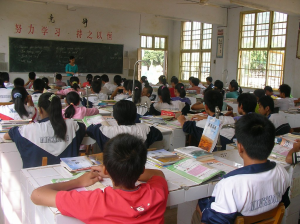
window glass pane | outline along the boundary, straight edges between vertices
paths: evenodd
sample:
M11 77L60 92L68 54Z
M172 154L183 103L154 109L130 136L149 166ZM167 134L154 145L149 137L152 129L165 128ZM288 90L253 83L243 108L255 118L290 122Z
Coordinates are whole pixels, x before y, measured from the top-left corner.
M165 38L160 38L160 48L164 49L165 47Z
M275 48L276 47L285 47L286 36L273 36L272 39L272 43L271 47Z
M250 25L255 24L255 13L251 13L253 14L244 14L243 23L243 25Z
M274 12L274 17L273 22L275 23L279 22L283 22L287 21L287 14L282 13L278 12Z
M141 47L146 47L146 36L141 36Z
M193 41L192 42L192 49L200 49L200 40L195 40Z
M199 22L193 22L193 30L197 30L201 29L201 23Z
M241 47L244 48L253 48L253 37L245 37L247 38L242 38L242 42Z
M184 22L183 25L183 31L186 31L191 30L191 22Z
M183 41L183 47L181 48L186 49L190 49L191 47L191 41Z
M155 37L155 48L160 48L160 38L159 37Z
M152 37L151 36L147 36L147 48L152 48Z

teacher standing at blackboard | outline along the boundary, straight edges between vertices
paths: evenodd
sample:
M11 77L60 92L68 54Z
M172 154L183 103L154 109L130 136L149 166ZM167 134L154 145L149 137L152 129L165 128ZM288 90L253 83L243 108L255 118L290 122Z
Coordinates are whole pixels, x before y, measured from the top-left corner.
M78 67L75 63L75 58L74 56L70 56L69 59L70 62L66 65L65 70L67 74L67 76L72 76L76 73L78 73Z

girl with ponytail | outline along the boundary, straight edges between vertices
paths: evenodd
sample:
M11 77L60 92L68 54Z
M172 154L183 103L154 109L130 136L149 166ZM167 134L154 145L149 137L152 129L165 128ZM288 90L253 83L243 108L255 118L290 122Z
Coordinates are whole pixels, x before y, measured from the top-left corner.
M70 82L71 88L66 89L62 89L62 90L56 92L55 94L59 95L63 95L64 96L68 94L70 92L74 91L78 93L78 94L83 93L81 94L85 94L85 90L84 89L80 89L80 82L78 77L73 76L70 78Z
M59 97L52 93L45 93L40 96L38 103L38 108L41 119L38 123L34 123L10 129L9 132L4 135L4 139L11 139L15 142L23 161L23 168L33 167L42 165L42 158L47 156L47 165L60 164L60 158L78 156L80 145L85 135L85 126L83 123L79 123L71 119L64 120L61 112L62 110L61 102Z
M186 95L186 93L184 85L181 83L179 83L175 85L174 92L175 97L172 97L172 101L175 101L180 100L178 101L184 102L190 105L191 105L191 102L189 98L185 97Z
M84 82L82 86L84 88L88 86L91 86L93 79L93 75L92 74L88 74L86 77L87 82Z
M141 81L140 81L142 85L142 89L144 89L144 87L149 87L150 85L148 81L146 76L142 76L141 79Z
M159 78L159 83L157 84L163 85L167 87L169 87L169 84L168 86L167 81L165 75L161 75Z
M65 102L67 106L65 109L62 109L62 116L65 118L82 119L86 116L90 116L94 115L99 114L99 110L97 108L93 108L79 107L78 106L80 103L80 98L77 92L70 92L66 95Z
M149 114L152 115L161 115L161 111L164 110L170 110L181 111L183 115L186 115L189 111L190 107L187 103L179 101L180 100L175 101L171 101L169 89L165 86L160 86L158 89L158 93L159 101L155 103L151 104Z
M11 91L11 95L12 101L15 104L0 106L0 118L3 120L20 120L31 119L35 122L39 119L39 115L37 110L34 106L34 104L30 95L29 95L24 87L16 87Z

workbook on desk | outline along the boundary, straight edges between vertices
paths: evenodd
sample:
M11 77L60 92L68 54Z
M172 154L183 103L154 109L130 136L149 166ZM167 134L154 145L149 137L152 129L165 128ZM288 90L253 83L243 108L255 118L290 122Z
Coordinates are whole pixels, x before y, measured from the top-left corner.
M102 153L97 154L89 155L85 156L71 157L61 158L61 165L66 168L69 172L77 172L86 171L90 170L92 166L96 166L101 164L102 162Z
M182 155L181 154L187 157L194 158L199 161L205 160L214 159L213 154L208 152L207 151L202 149L198 147L193 146L189 146L187 147L183 147L175 149L174 150L178 155Z
M161 150L148 151L147 156L148 161L152 162L152 164L160 166L164 166L174 164L174 163L179 161L183 159L184 158L179 156L164 149L159 149Z
M219 175L221 176L225 174L225 172L214 168L193 158L186 158L166 168L186 178L196 183L200 184L214 177Z
M33 119L26 119L24 120L1 120L0 123L0 133L6 133L12 128L16 126L20 126L29 124L32 120Z
M104 126L116 126L118 125L116 121L113 117L103 117L103 116L99 114L97 115L89 116L85 116L82 120L86 126L87 127L93 124L93 125L102 124Z

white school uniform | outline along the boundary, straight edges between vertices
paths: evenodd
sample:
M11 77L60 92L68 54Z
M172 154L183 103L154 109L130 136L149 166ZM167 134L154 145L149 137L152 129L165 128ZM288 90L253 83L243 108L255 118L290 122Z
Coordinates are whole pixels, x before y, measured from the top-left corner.
M171 101L171 104L158 102L153 104L154 109L160 112L163 110L173 110L180 111L185 107L185 103L177 100L178 101Z
M108 94L112 94L115 90L117 87L116 85L112 84L107 82L107 83L104 84L103 88L108 90L107 91Z
M274 101L274 105L275 109L277 107L279 107L280 112L281 111L285 111L290 110L288 109L294 107L294 100L296 99L292 98L282 98L280 99L275 99Z
M137 106L137 114L141 115L142 116L149 110L151 103L150 99L148 97L144 96L141 97L141 102L139 104L141 105ZM125 100L129 100L132 101L132 97L130 97ZM147 107L144 106L148 105L147 106Z
M40 97L42 94L43 93L34 93L36 94L32 94L31 97L34 104L37 105L38 103L38 101Z
M106 100L108 99L108 95L106 94L104 94L100 92L100 93L97 94L97 93L89 95L88 97L88 101L92 103L93 104L95 104L102 100Z
M12 99L11 95L12 89L0 88L0 102L10 102Z
M14 107L14 104L10 104L12 105L8 105L0 106L0 118L3 120L19 120L32 119L35 123L38 119L39 121L39 115L38 111L35 107L31 106L24 105L25 108L29 115L27 116L22 116L22 119L17 112Z

